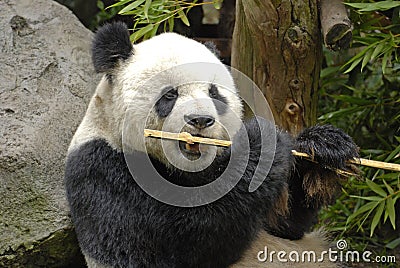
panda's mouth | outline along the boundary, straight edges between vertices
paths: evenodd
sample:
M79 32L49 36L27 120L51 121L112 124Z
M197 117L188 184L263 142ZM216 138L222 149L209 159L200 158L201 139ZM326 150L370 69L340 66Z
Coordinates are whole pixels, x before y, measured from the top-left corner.
M179 145L180 149L186 153L190 154L199 155L201 154L200 149L200 144L198 143L191 144L181 141L179 141Z
M200 152L205 150L206 145L202 145L202 150L200 150L200 144L198 143L187 143L183 141L179 141L179 147L182 153L183 151L184 155L188 157L189 159L194 160L198 159L201 155L202 152ZM191 135L194 136L198 137L202 137L204 136L198 135Z

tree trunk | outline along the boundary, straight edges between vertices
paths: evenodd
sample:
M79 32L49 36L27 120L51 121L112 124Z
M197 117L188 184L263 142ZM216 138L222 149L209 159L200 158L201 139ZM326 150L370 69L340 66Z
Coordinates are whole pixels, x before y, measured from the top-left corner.
M322 50L318 16L317 0L306 1L284 0L237 0L236 9L236 22L233 36L232 53L232 66L250 77L262 91L268 102L272 111L276 124L294 135L298 134L303 128L316 122L316 103Z

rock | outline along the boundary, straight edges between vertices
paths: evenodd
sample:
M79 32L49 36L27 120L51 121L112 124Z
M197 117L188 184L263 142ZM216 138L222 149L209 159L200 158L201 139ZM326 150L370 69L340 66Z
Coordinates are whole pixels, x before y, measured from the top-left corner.
M0 0L0 84L0 245L0 267L78 267L83 263L69 216L69 211L64 191L63 177L66 151L73 134L83 116L90 97L99 78L94 73L89 52L92 33L83 26L68 9L50 0Z

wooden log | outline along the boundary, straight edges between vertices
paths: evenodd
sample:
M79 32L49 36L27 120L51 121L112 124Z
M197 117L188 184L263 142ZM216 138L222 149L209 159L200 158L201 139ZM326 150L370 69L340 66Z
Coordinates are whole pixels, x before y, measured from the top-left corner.
M276 124L296 137L304 127L314 125L316 121L317 96L322 54L322 43L319 24L317 0L308 1L304 0L293 1L287 0L236 0L236 19L232 43L232 66L246 75L259 87L269 104ZM241 88L239 84L240 94L257 104L256 96L252 96L252 92L246 88ZM244 111L247 116L252 116L248 109ZM265 108L255 106L260 110Z
M320 0L320 19L325 46L330 49L335 51L349 48L352 39L351 22L348 17L347 12L345 6L341 0Z

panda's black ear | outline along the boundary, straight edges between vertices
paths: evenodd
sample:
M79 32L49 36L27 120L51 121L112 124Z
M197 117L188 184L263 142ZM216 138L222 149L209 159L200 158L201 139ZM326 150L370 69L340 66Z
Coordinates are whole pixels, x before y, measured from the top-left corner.
M216 57L220 59L221 54L217 47L215 43L211 41L206 41L208 42L203 43Z
M94 66L96 72L100 73L104 73L111 74L113 70L117 65L119 61L125 60L129 58L133 53L133 47L129 37L129 32L126 25L121 22L114 22L114 23L103 25L96 33L92 45L92 59Z

